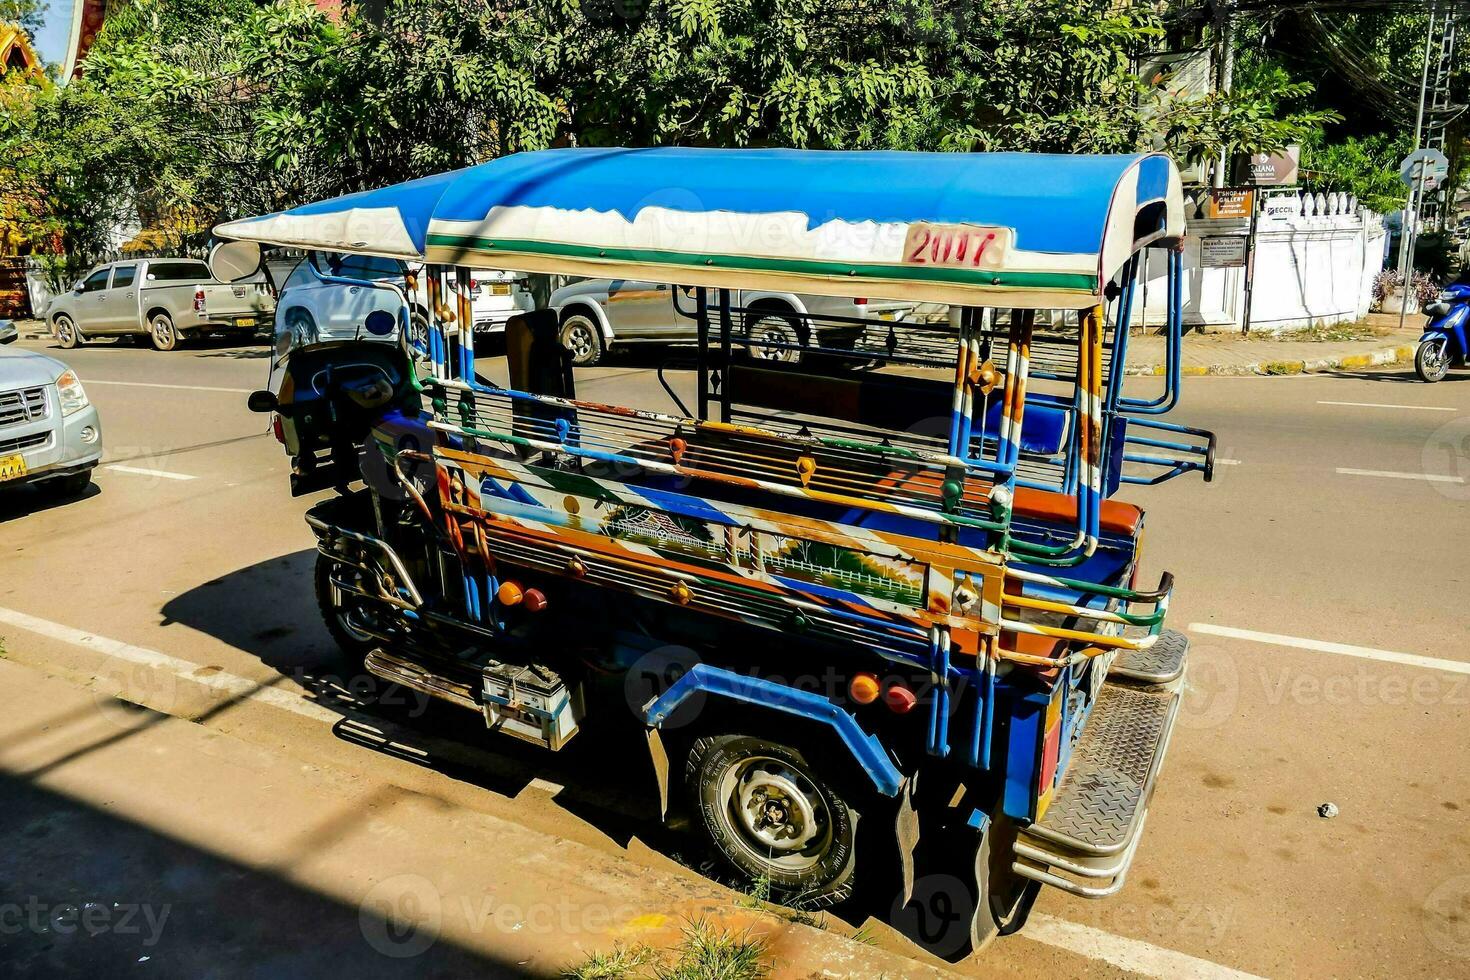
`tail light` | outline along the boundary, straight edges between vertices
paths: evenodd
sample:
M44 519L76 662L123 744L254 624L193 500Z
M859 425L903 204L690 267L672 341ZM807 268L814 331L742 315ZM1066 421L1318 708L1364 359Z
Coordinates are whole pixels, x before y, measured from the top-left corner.
M281 416L278 414L273 417L273 430L274 436L279 443L284 446L286 443Z
M868 304L868 298L854 298L853 302L857 305L864 306Z
M469 289L472 291L479 289L479 284L477 279L471 278L469 281Z
M203 287L196 287L194 298L194 309L196 313L203 314L206 310L206 299Z

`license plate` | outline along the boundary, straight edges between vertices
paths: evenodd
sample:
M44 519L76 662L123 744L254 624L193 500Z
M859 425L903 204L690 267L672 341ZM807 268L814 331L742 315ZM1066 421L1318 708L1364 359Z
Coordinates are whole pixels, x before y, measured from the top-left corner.
M19 454L0 456L0 482L21 478L27 475L28 469L23 455Z
M491 295L502 296L510 295L511 289L510 284L506 283L495 283L491 285Z
M880 311L879 315L879 319L882 320L890 321L894 319L894 315L893 311Z
M250 317L238 317L233 321L237 327L247 327L255 325L255 319Z

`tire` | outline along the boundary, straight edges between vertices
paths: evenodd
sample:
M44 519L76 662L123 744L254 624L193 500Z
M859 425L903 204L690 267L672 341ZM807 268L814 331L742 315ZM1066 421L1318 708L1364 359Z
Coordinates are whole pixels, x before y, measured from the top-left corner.
M571 353L573 365L579 367L593 366L601 360L605 352L605 348L600 326L590 315L569 310L562 318L559 336L561 344Z
M344 600L347 599L331 584L331 570L340 563L318 553L314 573L315 596L324 622L333 639L354 664L360 665L368 653L380 645L379 641L355 628L348 619L349 608Z
M59 314L53 321L53 333L60 348L68 350L74 349L86 341L74 321L68 314Z
M1040 882L1018 876L1011 868L1016 832L1015 824L1005 817L995 817L978 842L975 863L976 903L970 931L970 952L979 952L997 937L1014 934L1023 927L1040 892Z
M804 353L799 348L806 346L796 325L790 317L774 312L757 313L753 322L748 322L746 331L747 353L753 360L792 364L799 364ZM770 346L778 343L785 346Z
M768 888L772 900L808 908L823 907L840 902L851 896L856 862L856 812L831 785L823 780L798 749L744 734L699 737L691 746L686 765L686 780L699 823L720 857L742 876Z
M159 312L149 319L149 339L154 349L161 352L171 351L178 348L181 338L171 318L167 313Z
M1449 360L1446 351L1447 342L1429 340L1420 344L1416 352L1414 363L1416 373L1424 382L1433 383L1441 380L1447 375Z
M73 498L81 496L92 483L92 472L88 470L77 474L72 474L49 481L50 485L55 488L58 495L63 498Z

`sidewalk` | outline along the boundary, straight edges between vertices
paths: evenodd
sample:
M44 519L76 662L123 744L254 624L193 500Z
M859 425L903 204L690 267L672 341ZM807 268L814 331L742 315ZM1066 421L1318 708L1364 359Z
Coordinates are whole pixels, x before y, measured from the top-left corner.
M0 856L0 879L13 884L0 957L8 971L114 975L145 968L156 976L337 974L364 977L399 975L406 969L429 975L550 976L620 948L673 949L693 921L703 920L723 935L759 939L773 977L946 977L949 971L754 907L749 899L705 879L648 866L356 772L311 764L189 721L112 699L0 657L0 682L10 706L0 730L0 832L10 844Z
M1356 369L1411 362L1423 324L1423 316L1406 317L1404 330L1399 331L1397 314L1370 314L1363 325L1345 325L1282 335L1256 334L1244 337L1237 332L1201 334L1188 332L1183 339L1182 373L1186 375L1281 375ZM1165 338L1151 334L1129 338L1128 375L1157 375L1165 373Z

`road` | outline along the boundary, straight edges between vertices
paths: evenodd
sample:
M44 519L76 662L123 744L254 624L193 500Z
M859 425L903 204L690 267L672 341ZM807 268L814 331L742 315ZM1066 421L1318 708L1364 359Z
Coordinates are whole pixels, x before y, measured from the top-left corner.
M243 399L266 375L263 350L214 346L170 354L104 344L66 353L102 413L108 454L91 497L54 507L32 492L0 499L0 622L9 705L0 771L17 806L0 817L8 839L27 842L0 861L0 880L31 896L64 879L73 898L121 881L176 907L181 924L148 950L121 941L106 954L202 973L212 949L229 949L245 972L344 964L374 974L395 965L359 940L355 905L386 876L428 875L438 897L473 893L465 868L519 867L502 850L514 839L575 848L612 880L659 882L615 893L549 859L500 878L498 895L584 889L602 902L705 902L717 885L684 866L689 842L659 828L616 745L577 743L556 757L488 739L472 725L414 705L369 707L379 689L344 675L310 598L311 538L300 516L315 498L289 498L283 454ZM1462 610L1470 579L1470 373L1427 387L1393 370L1340 376L1188 379L1176 420L1216 430L1225 460L1212 486L1188 478L1126 494L1148 510L1145 580L1168 568L1178 580L1170 621L1194 639L1188 697L1129 883L1118 897L1094 904L1047 891L1027 932L952 968L976 975L1470 975L1470 769L1464 760L1470 717L1470 649ZM547 941L447 920L425 966L545 974L560 968ZM32 966L96 964L75 940L8 931L0 913L0 962ZM663 394L638 362L615 361L579 381L584 397L660 404ZM238 921L225 880L238 883L254 908L300 908L326 938L318 949L299 922ZM865 932L878 947L934 966L942 963L873 921ZM88 830L89 840L54 850L44 833L49 820ZM98 840L116 834L149 860L133 864ZM275 822L296 848L273 852ZM298 944L294 960L272 944L280 936ZM865 923L832 921L828 931L851 933ZM159 748L166 731L193 748ZM310 833L295 824L319 812Z

